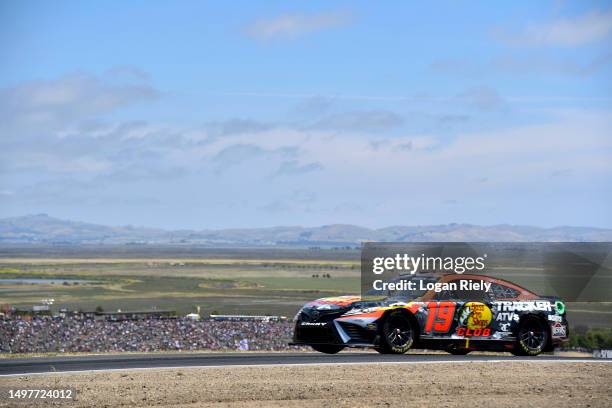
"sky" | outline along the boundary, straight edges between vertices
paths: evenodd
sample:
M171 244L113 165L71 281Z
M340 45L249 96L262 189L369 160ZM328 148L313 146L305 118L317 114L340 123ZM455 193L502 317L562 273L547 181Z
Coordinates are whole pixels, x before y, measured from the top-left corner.
M456 223L612 227L612 1L423 2L385 1L234 2L166 1L45 2L24 0L0 3L0 218L45 212L55 217L113 225L132 225L179 229L237 228L300 225L354 224L367 227Z

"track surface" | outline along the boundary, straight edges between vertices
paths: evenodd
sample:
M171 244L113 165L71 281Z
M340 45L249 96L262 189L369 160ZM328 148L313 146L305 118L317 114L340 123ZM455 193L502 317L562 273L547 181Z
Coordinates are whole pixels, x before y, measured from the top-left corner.
M551 356L531 357L497 356L481 355L459 356L432 354L382 355L375 353L350 352L333 355L327 355L319 353L227 353L175 354L127 355L79 356L36 358L0 359L0 375L10 375L78 371L154 368L189 367L209 367L247 365L333 364L378 363L408 363L486 361L565 361L569 362L600 361L612 362L609 360L590 359Z

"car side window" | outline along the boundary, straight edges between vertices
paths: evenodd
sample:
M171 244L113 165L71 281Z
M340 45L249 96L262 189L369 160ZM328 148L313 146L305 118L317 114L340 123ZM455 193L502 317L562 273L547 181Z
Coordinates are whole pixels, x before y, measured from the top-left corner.
M435 295L434 299L438 301L451 300L455 300L455 298L454 291L444 290Z
M497 300L502 299L515 299L520 295L519 291L504 285L496 283L492 283L490 291L492 298Z
M479 290L475 291L467 290L458 290L454 292L456 300L469 301L474 301L485 302L490 300L490 298L486 292Z
M480 290L476 291L468 290L445 290L436 294L435 300L440 301L446 300L461 301L476 301L485 302L491 300L490 296L485 292Z

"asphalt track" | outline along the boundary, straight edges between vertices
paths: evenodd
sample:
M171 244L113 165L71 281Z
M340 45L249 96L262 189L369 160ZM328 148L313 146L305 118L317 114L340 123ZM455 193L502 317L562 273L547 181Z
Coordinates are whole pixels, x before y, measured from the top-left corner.
M0 359L0 376L100 370L144 369L190 367L215 367L240 366L328 364L393 363L436 363L453 362L457 363L474 362L530 361L537 362L612 362L612 360L551 356L527 357L478 355L458 356L439 354L382 355L369 352L347 352L334 355L300 352L302 353L220 353L158 354L76 356L6 359Z

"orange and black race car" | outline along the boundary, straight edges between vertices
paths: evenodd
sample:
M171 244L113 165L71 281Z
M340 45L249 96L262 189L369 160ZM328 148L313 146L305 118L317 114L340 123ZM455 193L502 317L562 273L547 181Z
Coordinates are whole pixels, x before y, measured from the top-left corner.
M540 296L508 281L488 276L451 274L440 276L401 276L384 288L400 288L400 290L378 290L370 296L344 296L321 299L307 303L296 315L294 334L292 344L307 345L322 353L336 353L347 347L371 347L382 353L402 354L408 351L411 347L444 350L452 354L463 355L475 350L508 351L516 355L534 355L551 350L568 340L568 327L564 303L558 298Z

